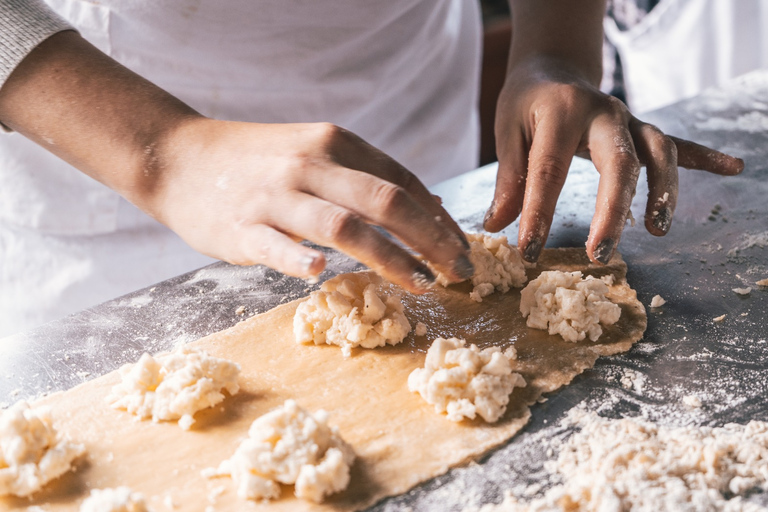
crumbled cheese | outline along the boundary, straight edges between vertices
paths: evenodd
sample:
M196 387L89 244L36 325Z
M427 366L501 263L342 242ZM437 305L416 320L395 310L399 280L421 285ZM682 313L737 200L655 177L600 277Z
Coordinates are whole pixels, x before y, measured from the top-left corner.
M428 351L424 368L415 369L408 377L408 389L413 392L418 392L427 403L434 405L436 412L441 413L446 412L449 420L460 421L464 418L474 419L478 414L488 423L496 422L504 413L509 400L509 396L515 387L526 387L526 382L520 374L512 372L509 357L498 347L490 347L480 351L474 343L467 348L465 340L456 338L445 339L436 338Z
M173 351L153 357L146 352L136 364L126 364L120 370L122 380L112 388L107 400L114 408L122 409L143 419L151 417L153 421L170 420L178 420L179 425L187 431L194 422L194 414L198 411L215 405L224 399L223 390L234 396L239 390L238 378L241 366L230 361L212 357L203 351L182 346Z
M124 487L91 490L89 497L83 502L80 508L80 512L150 512L142 494L137 492L133 492L129 487Z
M567 341L573 342L582 340L586 337L595 342L603 332L601 326L611 325L617 322L621 313L621 308L606 298L609 288L602 280L589 276L583 280L581 272L544 271L537 278L529 283L521 292L520 311L527 320L527 325L534 328L548 330L549 334L559 334Z
M725 314L724 313L723 315L713 318L713 322L718 323L722 323L725 319L727 315Z
M470 260L474 266L475 272L471 279L474 288L470 295L471 299L477 302L482 302L482 298L491 294L496 290L505 293L512 287L519 288L523 286L527 280L524 263L517 249L509 245L506 236L493 237L488 235L467 233L466 237L470 245ZM435 271L436 281L446 287L450 282L447 276L439 271Z
M737 294L740 295L748 295L751 293L752 289L751 287L747 287L745 288L733 288L732 291Z
M294 484L296 497L319 503L328 495L341 491L347 487L350 477L350 469L355 457L351 447L342 440L335 428L327 426L327 413L321 410L312 415L291 400L287 400L284 405L256 419L250 427L248 438L244 440L230 459L223 461L215 472L214 476L231 476L237 488L238 496L244 499L277 499L281 493L280 483L289 485Z
M700 408L702 405L701 399L695 395L687 395L683 397L682 402L687 406L691 408Z
M401 295L394 293L385 293L381 287L381 278L370 273L343 274L327 281L322 285L321 289L310 294L309 298L298 306L293 321L294 336L298 343L307 343L337 345L341 347L344 357L350 357L353 347L371 348L399 344L412 329L404 314Z
M652 299L650 305L651 308L659 308L668 302L659 295L655 295Z
M40 490L43 486L70 470L74 460L86 451L83 445L73 443L61 436L53 426L50 410L42 407L32 408L23 400L0 413L0 496L14 495L21 497L27 497Z
M608 274L606 275L600 277L600 278L606 285L610 286L614 285L615 281L615 278L613 274Z
M427 329L426 325L422 322L417 322L414 332L416 336L425 336L427 333Z
M569 415L569 421L580 430L566 442L557 459L556 467L562 478L562 483L549 489L543 497L524 503L508 494L503 504L482 506L481 512L621 511L626 510L649 511L766 511L763 506L745 501L742 497L751 491L768 489L768 422L752 421L745 425L730 423L722 427L664 427L639 419L607 419L575 409Z

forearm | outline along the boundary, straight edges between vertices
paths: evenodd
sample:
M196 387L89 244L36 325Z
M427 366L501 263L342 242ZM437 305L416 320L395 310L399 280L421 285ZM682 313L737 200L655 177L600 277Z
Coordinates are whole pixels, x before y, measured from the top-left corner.
M187 105L111 59L74 32L68 31L55 34L35 48L16 68L0 90L0 121L39 144L94 178L120 193L146 211L155 214L157 196L162 187L163 148L176 127L183 121L199 115Z
M508 69L513 70L533 60L553 60L579 74L593 85L598 87L602 76L602 47L603 37L602 22L605 10L605 0L509 0L512 13L513 33Z

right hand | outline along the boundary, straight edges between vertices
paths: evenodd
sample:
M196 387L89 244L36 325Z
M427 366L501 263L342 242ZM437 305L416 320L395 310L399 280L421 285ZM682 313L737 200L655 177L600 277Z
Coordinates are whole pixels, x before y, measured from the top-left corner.
M347 130L326 123L298 124L265 124L230 122L194 117L181 123L166 140L154 147L145 173L155 178L156 188L147 210L201 253L239 265L264 264L289 275L307 278L319 274L325 266L325 256L320 252L297 242L304 239L345 252L397 284L415 292L423 292L435 278L421 261L372 226L381 226L456 280L468 279L474 271L468 257L468 245L460 228L414 175L392 159Z

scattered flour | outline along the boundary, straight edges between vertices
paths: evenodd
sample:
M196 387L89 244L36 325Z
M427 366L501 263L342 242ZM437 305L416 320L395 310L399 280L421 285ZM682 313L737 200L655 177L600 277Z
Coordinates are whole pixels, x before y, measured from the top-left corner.
M400 343L412 329L403 312L401 296L395 293L387 294L381 288L382 278L369 273L354 273L341 275L325 282L319 290L311 293L308 299L300 304L295 313L293 326L295 339L299 343L307 343L337 345L341 347L344 357L349 357L354 347L373 348Z
M281 493L280 484L295 485L295 496L319 503L328 495L338 492L346 488L350 479L350 468L355 458L352 448L343 441L335 428L327 426L327 413L321 410L312 415L291 400L287 400L284 405L256 419L249 429L249 435L237 449L231 458L222 462L218 469L204 471L205 477L231 476L237 488L238 496L244 499L278 499Z
M628 369L621 375L620 382L622 388L629 390L634 390L638 394L642 394L646 383L646 376L638 371Z
M488 423L496 422L504 413L509 400L509 396L515 387L525 387L526 383L521 374L511 372L510 355L516 356L516 352L503 352L497 347L490 347L480 351L474 343L467 348L465 340L456 338L445 339L436 338L428 351L424 368L415 369L408 377L408 387L410 391L419 393L426 402L434 405L436 412L440 413L447 412L447 418L452 421L460 421L465 418L474 419L478 414Z
M715 117L708 118L707 120L696 123L696 128L700 130L735 131L742 131L751 133L755 133L768 131L768 116L760 112L754 111L739 116L735 120L731 119Z
M146 352L136 364L126 364L120 370L122 381L114 386L107 400L114 408L122 409L143 419L151 417L153 421L176 420L183 429L188 430L194 422L193 416L197 411L216 405L225 398L222 392L225 388L231 396L239 391L238 379L240 368L238 364L222 359L212 357L203 351L181 346L174 351L153 357Z
M117 487L119 488L95 489L91 490L89 497L83 502L80 508L80 512L150 512L142 494L133 491L127 487Z
M702 402L700 398L696 395L687 395L683 397L682 402L687 406L691 408L699 408L702 406Z
M520 311L527 320L527 325L534 328L548 330L549 334L559 334L567 341L574 342L582 340L586 337L593 341L597 340L602 333L601 325L611 325L618 321L621 313L621 308L606 298L605 294L609 292L608 284L591 276L583 280L581 272L544 271L521 291Z
M49 482L59 477L71 469L73 461L86 451L83 445L73 443L59 435L53 425L49 409L41 407L33 409L23 400L0 413L0 496L14 495L21 497L27 497L38 491Z
M731 423L719 428L703 427L665 427L637 418L615 420L603 418L594 413L575 407L565 421L580 431L563 444L554 467L562 478L562 483L550 488L543 497L525 502L509 494L501 505L483 505L481 512L610 511L636 510L643 511L686 511L695 512L709 510L766 512L764 507L743 500L742 495L752 490L768 490L768 422L752 421L745 425Z
M516 248L509 245L506 236L493 237L488 235L467 233L466 237L470 244L470 261L474 264L475 272L471 279L474 288L470 295L475 302L482 302L482 298L489 295L495 291L506 293L512 287L519 288L523 286L527 279L524 262ZM451 283L446 276L433 268L438 283L445 286Z

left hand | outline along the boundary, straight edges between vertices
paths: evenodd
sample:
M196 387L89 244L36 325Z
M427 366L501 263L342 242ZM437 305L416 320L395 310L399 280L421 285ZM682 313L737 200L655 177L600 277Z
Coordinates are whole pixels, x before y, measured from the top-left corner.
M495 131L499 166L494 199L485 217L484 228L492 232L500 231L521 215L518 244L525 260L535 262L547 240L557 201L574 154L590 158L600 174L595 212L587 242L587 253L592 261L605 264L609 261L620 239L635 191L641 165L646 165L649 191L644 224L651 235L662 236L669 231L678 196L678 165L726 176L740 173L744 166L743 161L691 142L667 136L656 127L636 119L621 101L603 93L567 62L546 57L532 57L517 62L510 72L498 100Z

